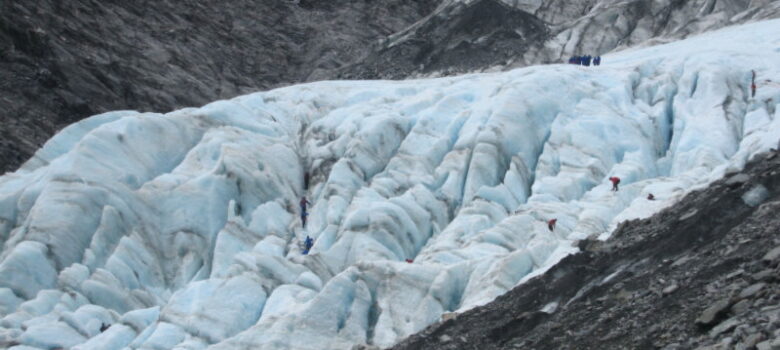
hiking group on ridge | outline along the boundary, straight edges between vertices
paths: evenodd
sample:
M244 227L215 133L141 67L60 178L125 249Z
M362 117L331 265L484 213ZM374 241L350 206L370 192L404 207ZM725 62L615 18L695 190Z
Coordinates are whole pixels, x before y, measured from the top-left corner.
M592 61L593 66L599 66L601 62L601 57L599 56L593 57L589 55L584 55L586 56L571 56L568 61L569 64L572 64L586 66L590 66Z

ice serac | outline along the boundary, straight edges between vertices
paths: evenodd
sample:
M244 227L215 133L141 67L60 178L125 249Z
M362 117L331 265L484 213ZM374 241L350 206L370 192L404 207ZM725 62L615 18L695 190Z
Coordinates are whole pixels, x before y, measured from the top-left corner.
M67 348L100 349L344 349L360 343L387 347L439 320L443 313L458 312L488 302L575 251L575 240L596 236L606 237L623 220L652 215L689 191L743 166L749 157L775 146L780 132L780 67L780 40L780 21L767 21L727 29L665 45L606 55L603 66L589 68L567 65L534 66L507 72L425 80L324 82L287 87L164 114L119 112L96 116L69 127L53 138L21 169L0 179L0 345L22 349ZM312 203L307 228L300 227L298 200L305 195ZM307 235L316 239L310 254L302 255L300 245ZM757 74L759 86L755 98L747 91L753 69ZM611 192L610 176L622 178L619 192ZM761 189L745 201L761 203ZM558 218L554 232L548 229L547 220Z

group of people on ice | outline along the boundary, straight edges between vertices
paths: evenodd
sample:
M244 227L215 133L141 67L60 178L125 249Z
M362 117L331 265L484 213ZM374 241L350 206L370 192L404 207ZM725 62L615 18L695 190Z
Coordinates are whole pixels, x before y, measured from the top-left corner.
M573 64L585 66L590 66L592 62L593 66L599 66L601 62L601 57L599 56L593 57L589 55L584 55L586 56L572 56L570 57L568 62L569 64Z
M621 180L619 177L615 176L611 177L609 177L609 181L612 183L612 187L611 191L617 192L619 189L619 184ZM554 231L556 223L557 223L557 218L553 218L547 221L548 228L551 232ZM647 197L647 200L651 200L649 201L655 200L655 196L651 193L649 193Z
M299 202L300 210L300 214L302 225L305 229L306 219L308 215L307 206L311 204L304 195ZM307 235L305 240L302 253L306 255L308 254L313 245L314 240L309 236ZM614 177L609 177L609 181L612 183L612 187L611 191L617 192L619 189L620 178L616 176L612 176ZM549 231L554 231L557 220L555 217L547 222ZM654 200L655 198L651 192L646 199L650 200ZM412 263L414 261L411 259L404 260L408 263Z

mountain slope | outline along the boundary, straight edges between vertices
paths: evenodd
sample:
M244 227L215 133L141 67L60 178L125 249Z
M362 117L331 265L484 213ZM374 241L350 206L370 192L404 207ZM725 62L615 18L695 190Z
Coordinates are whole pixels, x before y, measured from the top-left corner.
M0 5L0 173L14 170L60 128L93 114L122 109L168 111L291 83L321 79L329 75L322 72L344 65L363 55L371 43L406 27L431 11L438 1L290 1L79 1L34 0L30 1L3 1Z
M192 1L105 1L69 2L37 0L2 2L0 10L0 172L14 170L60 128L90 115L120 109L167 111L291 83L328 79L404 78L420 75L446 75L490 69L501 69L561 61L573 53L603 54L616 49L668 41L730 25L780 16L780 1L761 0L631 1L606 0L570 1L507 0L341 1Z
M444 2L432 13L417 23L385 40L364 59L342 69L340 77L365 79L388 78L397 79L411 76L448 75L485 69L496 70L535 64L564 62L572 55L600 55L625 48L669 42L730 25L780 17L780 1L743 1L739 0L719 1L705 0L685 1L665 0L661 1L639 0L536 1L532 0L450 0Z
M397 79L423 73L440 72L444 73L469 72L509 62L549 39L549 30L545 22L529 13L495 0L445 2L430 16L403 31L394 34L373 50L363 59L341 69L340 77L353 79L390 78Z
M676 202L692 190L744 166L749 158L775 145L780 128L777 107L780 43L764 39L780 37L778 20L720 30L671 44L606 55L611 65L590 68L568 65L534 66L507 72L411 81L333 81L292 86L163 114L120 111L95 116L70 126L51 139L22 169L0 178L0 342L38 348L91 348L342 349L358 344L389 346L437 321L446 312L461 312L487 303L577 251L575 241L596 236L607 237L622 221L649 216ZM312 202L307 228L301 228L297 203L303 194ZM299 244L308 235L317 239L309 255L302 254ZM752 69L761 83L755 98L748 91ZM610 192L609 176L622 177L620 192ZM545 221L557 217L558 226L551 233ZM101 323L112 323L111 329L100 333ZM655 193L656 201L646 201L647 193Z

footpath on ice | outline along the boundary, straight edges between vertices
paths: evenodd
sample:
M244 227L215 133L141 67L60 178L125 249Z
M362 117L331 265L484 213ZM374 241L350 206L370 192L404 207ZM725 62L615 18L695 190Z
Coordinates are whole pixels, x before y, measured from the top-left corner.
M444 312L457 312L484 304L575 251L575 241L591 236L605 239L622 220L647 217L730 170L741 168L750 156L777 146L780 128L780 21L773 20L720 30L675 43L605 55L600 67L561 65L534 66L507 72L411 81L332 81L293 86L162 114L121 111L94 116L57 133L20 171L0 177L0 345L19 350L61 348L82 349L347 349L356 343L389 346L439 320ZM304 195L312 202L306 228L300 227L298 200ZM309 255L301 255L301 243L307 235L315 239ZM608 177L621 177L620 190L613 193ZM751 98L752 71L756 72L757 94ZM555 218L558 225L550 232L546 221Z

